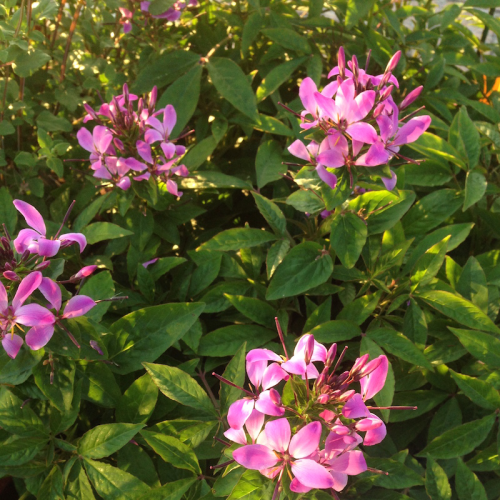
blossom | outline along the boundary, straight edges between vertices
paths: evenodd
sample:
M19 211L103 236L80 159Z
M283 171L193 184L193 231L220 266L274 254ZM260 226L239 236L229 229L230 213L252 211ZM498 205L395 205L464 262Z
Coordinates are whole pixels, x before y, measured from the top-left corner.
M46 257L51 257L57 254L60 248L70 245L74 243L78 244L82 253L86 246L86 239L84 235L80 233L69 233L61 235L53 239L47 239L46 234L46 227L42 216L33 206L21 200L14 200L13 204L18 211L22 214L26 222L32 229L22 229L14 241L14 246L17 252L21 254L27 250L31 253L36 253L41 256Z
M321 436L322 428L320 422L313 422L304 426L292 438L290 424L286 418L281 418L267 423L263 432L259 437L256 444L243 446L233 452L233 458L240 464L247 468L261 471L265 475L272 478L282 474L284 469L289 466L292 473L300 484L310 488L320 488L324 489L331 488L334 484L333 478L326 468L308 457L314 453L318 448Z
M92 134L85 128L81 128L77 133L77 138L81 147L91 153L90 160L93 165L95 170L99 169L102 166L104 155L108 153L113 154L113 152L111 144L113 139L113 135L110 130L106 127L99 125L94 128Z
M132 29L132 24L133 12L128 9L120 7L119 10L121 14L120 25L121 23L123 27L123 31L125 34L129 33Z
M49 278L44 277L41 281L39 286L39 290L48 301L52 308L55 309L57 316L52 315L52 321L46 324L30 325L33 326L26 334L26 344L33 350L37 350L45 346L51 338L54 332L54 328L56 323L63 319L71 319L83 315L95 306L96 302L88 296L82 295L75 296L68 300L62 314L60 312L62 301L62 295L58 284Z
M303 335L295 348L293 357L281 365L282 369L291 374L301 375L304 379L307 373L307 379L313 379L318 377L319 373L313 362L318 361L325 362L327 353L326 347L314 340L313 335ZM308 347L311 352L307 360L307 351ZM308 346L312 341L312 345Z
M89 276L96 270L98 266L96 265L88 265L90 266L85 266L78 271L75 275L72 276L72 279L80 279L85 278Z
M15 295L10 306L9 305L7 292L3 284L0 281L0 321L2 340L2 345L9 356L14 359L17 355L23 343L23 339L18 335L14 333L14 328L19 325L30 326L41 326L50 325L54 320L53 314L45 308L37 304L22 305L40 285L42 281L42 273L35 271L26 276L20 283ZM11 333L6 332L10 329Z

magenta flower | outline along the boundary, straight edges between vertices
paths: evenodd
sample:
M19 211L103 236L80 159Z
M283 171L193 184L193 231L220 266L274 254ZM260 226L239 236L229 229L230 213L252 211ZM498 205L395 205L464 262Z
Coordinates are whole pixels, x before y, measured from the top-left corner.
M53 309L55 309L57 316L52 315L52 322L46 324L30 325L33 326L26 334L26 344L33 350L37 350L45 346L51 338L54 332L55 324L60 324L60 320L65 319L69 319L82 316L95 306L96 302L88 296L80 295L75 296L68 300L62 314L60 312L62 301L62 295L58 284L49 278L43 278L39 286L40 291L48 301Z
M22 305L29 297L40 285L42 281L42 274L37 271L31 273L22 280L17 290L11 305L9 307L7 293L4 286L0 281L0 321L2 341L2 345L9 356L14 359L17 355L23 343L23 339L13 332L16 326L22 330L18 325L31 326L41 326L50 325L54 320L53 314L45 308L37 304ZM7 332L10 328L11 332Z
M128 9L120 7L119 10L121 14L120 25L121 23L123 27L123 31L125 34L129 33L132 29L132 24L133 12Z
M88 265L90 266L85 266L81 269L76 274L72 276L72 279L80 279L85 278L89 276L96 270L98 266L96 265Z
M233 452L233 458L240 464L249 469L259 470L264 475L273 478L279 475L280 480L284 470L289 467L292 473L301 485L311 488L318 488L325 489L330 488L334 485L334 481L327 469L316 461L308 458L318 450L322 429L320 422L313 422L305 426L292 437L290 425L286 417L266 423L264 431L260 435L256 444L248 445L239 448Z
M265 417L264 414L254 409L250 415L245 422L244 426L246 430L250 436L253 444L255 443L259 435L263 425ZM246 445L247 443L247 438L243 428L238 429L230 428L224 432L224 436L233 441L239 444Z
M302 129L309 129L318 125L318 121L323 118L323 110L319 107L315 98L315 94L318 93L317 86L311 78L307 77L302 82L299 88L299 96L305 109L301 114L303 119L300 125ZM320 95L324 96L326 98L330 98L337 92L338 86L338 82L333 82L324 88ZM307 117L312 116L312 121Z
M14 240L14 246L17 252L21 254L27 250L31 253L36 253L41 256L46 257L51 257L57 254L60 248L68 246L75 243L79 245L81 253L86 248L86 239L84 235L80 233L69 233L61 235L53 239L46 239L46 227L42 216L33 206L21 200L14 200L14 207L23 215L28 225L33 229L22 229L19 233L18 237Z
M295 348L293 357L282 364L280 368L291 374L301 375L304 380L306 376L310 380L317 378L319 373L313 362L320 361L324 363L326 360L327 351L326 347L314 340L313 335L308 334L301 337ZM312 342L312 346L309 347L309 355L307 350L308 344Z
M78 141L81 147L91 153L90 158L91 163L96 169L101 168L105 154L113 154L113 150L111 144L113 139L113 135L109 129L103 126L99 125L94 128L92 135L87 129L83 128L78 131L77 136Z
M158 260L158 258L153 258L155 259L152 259L148 261L147 261L142 264L144 268L147 268L148 266L153 264L157 262Z
M169 137L176 123L177 119L176 113L174 107L171 105L167 105L163 112L163 122L161 122L154 116L149 117L146 121L146 124L153 128L146 130L145 137L145 141L149 144L160 141L168 143Z
M95 172L93 177L109 180L115 184L116 186L125 191L130 187L131 183L130 179L126 174L129 172L130 168L128 161L124 159L111 156L105 158L104 162L94 163L91 167Z

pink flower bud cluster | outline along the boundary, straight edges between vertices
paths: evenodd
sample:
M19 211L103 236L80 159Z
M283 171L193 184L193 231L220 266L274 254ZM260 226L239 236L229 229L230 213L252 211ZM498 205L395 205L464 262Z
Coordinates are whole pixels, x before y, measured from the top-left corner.
M167 105L164 109L156 110L157 90L155 86L146 100L130 93L126 84L123 87L123 94L113 97L110 103L103 103L97 112L87 104L84 105L88 114L84 117L84 124L92 120L97 123L92 132L83 127L78 131L77 138L81 147L90 153L90 165L94 176L125 191L130 188L132 180L139 181L148 180L152 177L165 183L167 191L175 196L182 196L175 181L175 177L185 177L189 175L187 168L179 162L187 149L183 146L175 144L179 138L172 138L171 133L177 121L177 116L173 105Z
M151 1L140 1L139 11L146 16L146 20L149 17L156 19L164 19L173 22L179 20L183 10L187 7L195 7L199 4L197 0L189 0L188 2L182 1L177 1L173 5L163 12L159 14L153 15L149 13ZM121 15L120 23L123 27L123 32L126 34L132 30L132 20L135 12L127 8L119 8Z
M58 282L43 276L42 271L50 267L51 262L46 257L54 257L60 249L76 243L81 253L86 245L86 237L80 233L72 233L60 234L68 217L73 205L69 209L59 230L52 238L47 236L45 222L39 212L32 205L20 200L15 200L14 205L24 218L30 228L22 229L13 241L5 229L6 235L0 239L0 265L3 269L2 276L6 281L0 281L0 338L4 349L11 358L15 358L24 342L33 350L37 350L45 346L52 336L56 324L65 331L74 343L80 347L62 321L83 315L95 306L96 302L92 298L82 295L76 295L68 300L62 309L62 292L60 286L65 283L75 284L89 276L98 268L94 265L85 266L67 280ZM28 298L48 303L47 308L35 302L27 304ZM32 295L38 290L40 294L36 297ZM23 327L30 327L26 332ZM24 338L17 333L24 333Z
M253 349L246 355L246 371L251 384L249 390L240 388L246 396L230 405L227 418L230 428L224 432L225 437L242 446L235 449L232 454L235 461L244 467L256 470L271 479L278 477L275 492L276 499L282 487L282 479L285 472L291 479L290 490L297 493L304 493L316 488L340 491L346 486L349 475L356 475L368 470L363 453L358 449L359 445L369 446L379 444L387 434L384 422L371 411L381 408L367 406L366 402L377 394L384 386L388 370L388 359L382 355L370 361L367 353L357 359L348 371L339 371L347 347L336 360L337 345L333 344L329 349L317 342L311 334L306 334L298 341L292 357L281 356L268 349ZM286 382L282 394L275 387L282 382ZM216 375L223 382L236 387L232 382Z
M393 99L394 87L399 88L399 82L392 73L399 62L401 51L396 52L389 62L383 74L374 76L361 69L355 56L346 64L343 47L338 52L338 65L331 70L327 77L335 79L319 92L317 86L311 78L305 78L300 85L299 95L305 109L301 114L301 129L315 133L307 138L313 138L307 145L300 140L294 141L288 149L291 154L307 162L314 167L320 179L333 189L337 186L336 169L347 167L351 182L351 187L354 187L353 171L357 167L374 167L388 164L391 159L395 157L407 162L417 162L403 156L399 152L401 146L416 141L429 127L432 119L428 116L419 116L409 119L414 113L404 117L399 114L417 99L423 87L416 88L405 97L401 104L397 105ZM391 190L395 187L397 179L395 172L391 170L391 177L381 177L386 189Z

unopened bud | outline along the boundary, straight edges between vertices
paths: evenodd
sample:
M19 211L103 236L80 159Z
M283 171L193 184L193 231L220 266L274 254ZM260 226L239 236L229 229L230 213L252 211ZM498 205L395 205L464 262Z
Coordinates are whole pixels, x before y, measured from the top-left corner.
M357 83L359 76L359 65L357 59L355 55L353 55L352 60L351 68L352 70L355 82L356 83Z
M11 264L7 262L4 265L5 269L11 271L13 270L13 268Z
M321 373L316 380L315 384L318 389L320 388L325 384L327 376L325 373Z
M11 281L20 281L20 277L13 271L5 271L3 274L3 276L7 279Z
M337 344L335 343L333 344L332 344L327 353L325 362L325 366L329 367L332 365L337 353Z
M7 237L3 236L5 237L1 237L1 240L0 238L3 247L4 247L5 250L10 250L10 243Z
M305 347L304 354L306 366L307 365L311 362L312 355L313 357L314 347L314 336L312 335L308 335L308 336Z
M423 86L419 86L413 90L405 97L403 101L400 105L399 107L401 110L407 107L413 103L419 96L423 90Z
M379 367L381 363L383 358L379 356L368 363L361 369L359 373L359 377L361 378L369 374Z
M381 114L385 107L385 105L383 102L378 104L373 113L373 117L374 119L378 117Z
M341 46L338 51L338 65L340 77L343 79L345 78L345 55L343 47Z
M123 94L125 99L128 100L129 94L129 89L127 84L126 82L123 86Z
M399 62L401 55L401 51L399 50L393 55L388 64L385 71L388 72L393 72Z
M392 73L388 71L386 71L383 75L381 80L379 83L379 88L383 88L389 81L392 75Z
M280 407L282 404L281 398L279 393L278 392L278 391L273 388L271 390L270 388L269 395L270 399L276 406Z
M348 401L355 393L355 391L354 390L350 390L343 393L343 394L339 396L338 400L341 401Z
M45 269L49 267L51 262L50 260L46 260L48 261L44 261L37 265L36 265L34 269L39 271Z
M149 100L148 105L150 112L153 111L156 105L158 90L157 91L157 86L154 86L149 95Z
M141 115L142 112L144 108L144 101L142 97L138 100L137 109L137 115Z
M103 356L104 354L97 341L93 340L92 339L89 343L90 347L96 351L97 351L99 355Z
M89 265L91 266L86 266L84 267L74 275L70 278L73 279L79 279L84 278L89 276L96 270L98 266L96 265Z
M362 356L358 358L357 358L353 366L350 371L351 375L352 375L360 371L365 365L368 360L370 354L366 354Z
M21 262L25 261L30 257L30 253L29 250L24 250L26 251L22 254L21 258Z
M92 107L86 103L84 103L84 108L91 117L96 120L98 118L96 113Z
M322 394L318 397L317 402L320 404L325 404L327 403L329 398L328 394Z
M113 141L114 146L122 153L126 152L125 151L124 145L123 143L120 139L116 138L114 138Z
M381 93L379 97L379 101L381 101L381 102L387 99L391 94L394 87L393 85L390 86L385 88Z

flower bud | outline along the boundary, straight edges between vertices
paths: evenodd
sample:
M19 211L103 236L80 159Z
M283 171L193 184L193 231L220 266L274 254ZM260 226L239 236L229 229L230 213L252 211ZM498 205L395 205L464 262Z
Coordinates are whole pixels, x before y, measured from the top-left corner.
M355 82L356 83L357 83L359 76L359 65L357 59L355 55L353 55L352 60L351 68L352 70Z
M382 102L378 104L373 113L373 117L374 119L377 118L381 114L385 107L385 104Z
M387 99L391 94L394 87L392 84L391 86L387 87L380 93L379 100L381 102Z
M353 366L350 371L351 375L353 375L360 371L365 365L368 360L369 356L369 354L365 354L359 358L357 358Z
M24 250L26 251L22 254L21 258L21 262L23 262L27 260L30 256L30 251L28 250Z
M84 103L84 108L87 112L92 118L92 119L97 120L98 118L96 113L92 107L86 103Z
M99 355L103 356L104 354L99 345L97 341L93 340L92 339L89 343L90 347L96 351L97 351Z
M343 47L341 46L338 51L338 65L340 77L343 79L345 78L345 55Z
M314 337L313 335L309 335L307 339L304 352L306 365L308 365L311 361L312 355L313 357L314 347Z
M328 394L322 394L318 397L317 402L320 404L326 404L328 402L329 396Z
M114 146L122 153L125 153L125 149L123 143L120 139L116 138L114 138L113 141Z
M350 391L346 391L337 399L340 401L348 401L355 393L355 391L353 390L348 390Z
M48 261L44 261L37 265L34 269L37 270L42 270L48 268L50 265L50 260L46 260Z
M95 265L90 265L84 267L74 275L70 278L73 279L79 279L90 276L97 268L99 266Z
M270 388L269 395L270 399L276 406L280 407L282 404L281 398L279 393L278 392L278 391L273 388L271 390Z
M389 81L392 75L392 73L387 71L383 74L381 81L379 83L379 88L383 88Z
M320 388L325 384L327 375L324 372L320 374L316 380L315 384L317 388Z
M157 94L158 92L156 84L151 91L149 95L149 99L148 106L150 113L153 111L156 105L157 99Z
M13 269L12 265L10 263L6 262L4 265L4 268L7 270L12 271Z
M325 364L328 368L332 365L337 353L337 344L335 343L333 344L332 344L327 353Z
M378 366L381 364L383 358L379 356L368 363L361 369L359 373L359 377L361 378L369 374L379 367Z
M126 82L123 86L123 95L126 101L129 97L129 89L127 84Z
M6 238L5 236L0 238L2 246L3 246L5 250L10 250L10 243L7 237Z
M399 50L393 55L388 64L385 71L388 72L393 72L399 62L401 55L401 51Z
M20 277L13 271L5 271L3 274L3 276L7 279L11 281L20 281Z
M419 96L423 90L423 86L419 86L413 90L405 97L403 101L400 105L399 107L401 110L407 107L413 103Z

